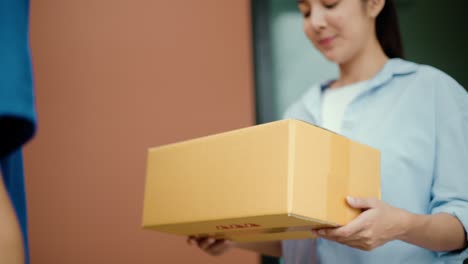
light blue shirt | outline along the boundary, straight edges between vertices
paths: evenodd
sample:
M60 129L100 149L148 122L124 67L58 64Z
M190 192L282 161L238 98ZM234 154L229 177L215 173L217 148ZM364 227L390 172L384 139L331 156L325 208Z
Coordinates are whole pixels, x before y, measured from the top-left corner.
M343 116L341 134L351 139L371 146L381 151L381 180L382 200L391 205L418 214L432 214L443 212L455 215L468 231L468 94L459 84L446 74L430 66L420 65L399 59L391 59L377 75L367 83L367 87L348 105ZM443 263L462 263L464 258L468 258L468 250L457 252L434 252L400 241L392 241L369 252L356 249L323 239L309 240L283 241L283 258L285 264L323 263L327 264L342 263L364 264L371 263L410 263L414 264ZM292 118L302 120L317 125L321 125L321 94L326 85L317 85L309 90L286 111L284 118Z

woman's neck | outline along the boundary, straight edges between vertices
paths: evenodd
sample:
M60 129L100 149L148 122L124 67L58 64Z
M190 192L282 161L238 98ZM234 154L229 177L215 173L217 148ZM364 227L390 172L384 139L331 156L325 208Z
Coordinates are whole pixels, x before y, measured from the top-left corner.
M348 61L339 65L340 75L339 79L334 82L331 86L331 88L336 88L355 83L371 79L381 70L388 60L388 58L382 49L377 39L372 39L361 52Z

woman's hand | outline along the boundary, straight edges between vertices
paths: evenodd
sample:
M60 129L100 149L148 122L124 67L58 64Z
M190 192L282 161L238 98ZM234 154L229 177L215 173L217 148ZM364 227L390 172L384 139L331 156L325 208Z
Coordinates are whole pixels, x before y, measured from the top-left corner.
M338 242L354 248L369 251L386 243L393 240L399 239L405 234L408 221L409 212L398 208L393 207L382 201L372 198L357 198L347 197L348 204L352 207L364 210L358 217L346 225L341 227L328 229L313 230L312 232L319 237Z
M227 240L221 239L217 239L210 237L197 238L193 237L188 237L187 241L190 245L195 244L201 249L208 254L214 256L218 256L223 254L230 250L230 249L234 247L234 242Z

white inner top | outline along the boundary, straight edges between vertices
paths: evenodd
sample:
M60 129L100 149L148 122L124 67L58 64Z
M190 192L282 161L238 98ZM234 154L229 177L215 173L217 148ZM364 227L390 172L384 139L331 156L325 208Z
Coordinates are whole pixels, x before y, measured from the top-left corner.
M337 133L341 133L341 127L344 114L346 109L351 101L357 96L364 90L366 86L366 82L358 82L350 85L332 89L328 88L323 91L322 96L322 119L321 126L327 129Z

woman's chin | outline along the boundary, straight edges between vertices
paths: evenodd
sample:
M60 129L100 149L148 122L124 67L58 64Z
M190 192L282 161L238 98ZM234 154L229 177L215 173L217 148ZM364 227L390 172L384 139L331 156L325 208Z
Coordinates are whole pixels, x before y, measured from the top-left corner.
M341 55L343 54L338 54L336 51L332 50L327 50L321 52L324 57L331 62L338 64L338 65L344 63L346 60L345 56Z
M336 55L336 53L325 51L326 52L322 52L322 55L328 60L335 63L339 64L340 62L339 56Z

